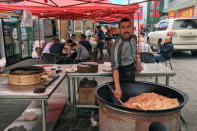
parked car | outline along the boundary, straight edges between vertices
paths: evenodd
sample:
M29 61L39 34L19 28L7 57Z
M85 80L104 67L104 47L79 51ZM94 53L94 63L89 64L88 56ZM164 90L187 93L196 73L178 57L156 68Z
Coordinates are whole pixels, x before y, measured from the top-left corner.
M158 48L161 41L165 40L167 36L172 36L172 42L174 46L174 50L177 51L191 51L192 55L197 55L197 18L189 18L185 19L181 18L175 18L177 19L173 19L163 20L157 23L157 24L153 31L148 34L147 41L153 48Z

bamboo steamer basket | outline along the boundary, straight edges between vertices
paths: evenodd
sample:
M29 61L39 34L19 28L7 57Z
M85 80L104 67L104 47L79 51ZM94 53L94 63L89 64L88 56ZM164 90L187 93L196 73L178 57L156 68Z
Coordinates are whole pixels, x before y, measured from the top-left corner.
M22 67L18 67L11 70L10 70L9 74L7 74L8 79L8 83L14 85L29 85L41 83L41 79L43 78L46 73L43 67L33 66L26 66Z
M37 84L41 82L41 75L42 77L41 73L39 74L25 75L16 75L8 74L8 83L14 85L26 85Z

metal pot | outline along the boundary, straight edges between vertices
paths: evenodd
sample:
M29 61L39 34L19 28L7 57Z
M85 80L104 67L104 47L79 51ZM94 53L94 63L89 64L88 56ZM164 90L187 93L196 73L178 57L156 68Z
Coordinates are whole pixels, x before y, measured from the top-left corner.
M152 92L156 93L160 95L166 96L169 98L177 98L180 104L177 107L169 109L163 110L146 110L148 111L137 109L132 109L116 104L114 104L112 100L114 96L113 95L107 84L105 84L98 86L95 90L96 98L98 99L99 103L99 130L102 131L178 131L180 126L180 116L181 108L186 104L188 100L188 96L183 92L177 89L171 87L158 84L143 82L129 82L127 83L121 83L122 90L123 96L123 102L127 101L130 98L139 95L143 93ZM109 84L113 87L115 86L111 83L107 83Z

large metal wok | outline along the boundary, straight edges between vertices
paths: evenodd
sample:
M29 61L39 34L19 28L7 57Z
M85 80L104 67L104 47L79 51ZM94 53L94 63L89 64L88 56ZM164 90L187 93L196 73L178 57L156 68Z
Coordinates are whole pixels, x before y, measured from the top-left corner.
M186 104L188 100L188 96L183 92L177 89L171 87L158 84L143 82L129 82L125 83L121 83L122 91L123 95L122 99L124 103L126 101L130 98L139 95L143 93L152 92L156 93L160 95L166 96L169 98L177 98L180 104L180 105L174 108L163 110L146 110L148 111L137 109L132 109L125 107L122 106L118 104L114 104L112 99L114 97L112 92L107 85L108 84L104 84L99 86L95 89L96 98L98 99L99 103L99 127L100 131L136 131L150 131L155 128L155 130L164 131L178 131L180 126L180 112L182 107ZM107 83L113 87L115 86L111 83Z

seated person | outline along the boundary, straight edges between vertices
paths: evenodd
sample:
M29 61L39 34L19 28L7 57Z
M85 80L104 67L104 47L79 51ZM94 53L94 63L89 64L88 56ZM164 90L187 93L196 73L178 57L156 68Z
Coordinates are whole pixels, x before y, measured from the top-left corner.
M62 59L57 63L60 64L64 64L66 63L64 62L69 63L68 60L69 62L68 58L69 60L69 55L68 57L66 53L65 55L63 48L64 50L64 45L61 43L59 41L56 37L54 41L55 43L55 45L54 43L50 49L50 53L57 54L55 55L62 56Z
M86 40L86 38L85 34L81 34L81 39L79 43L80 44L84 46L88 51L90 54L92 49L90 42Z
M82 45L80 44L76 44L74 42L71 46L72 50L75 51L76 51L77 55L76 59L75 57L76 63L80 63L81 61L85 61L90 59L90 56L88 50Z
M153 53L151 48L149 44L145 42L144 43L144 38L142 37L140 37L140 47L139 45L140 49L140 54L141 62L148 63L152 63L152 61Z
M142 37L140 37L140 53L143 52L149 53L153 53L151 48L150 45L144 42L144 38Z
M74 42L70 39L68 39L66 45L70 47L72 44Z
M166 40L165 41L160 43L160 48L156 53L155 51L154 55L152 59L152 62L155 63L157 61L163 61L168 60L170 56L169 57L169 53L173 52L173 50L172 37L171 36L167 36Z
M143 36L144 38L145 34L144 29L142 28L141 27L140 36Z
M61 56L63 55L62 50L63 52L64 45L59 42L59 39L55 38L54 41L55 43L51 46L50 50L50 54L51 53Z
M50 49L55 42L53 41L56 39L52 39L49 43L47 43L43 50L42 55L45 53L50 53Z

